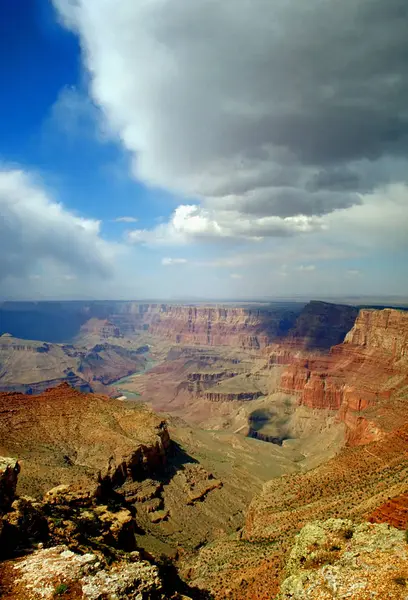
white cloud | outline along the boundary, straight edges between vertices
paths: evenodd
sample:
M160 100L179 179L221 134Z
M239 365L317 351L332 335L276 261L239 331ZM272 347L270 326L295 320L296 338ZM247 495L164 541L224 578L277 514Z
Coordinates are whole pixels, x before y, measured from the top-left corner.
M296 267L296 270L306 272L311 272L316 270L316 266L314 265L298 265L300 266Z
M230 274L230 278L233 279L239 280L243 278L243 275L235 273L231 273L233 274Z
M362 195L360 205L325 216L324 220L334 237L338 239L349 240L354 244L367 249L408 249L408 185L395 183L380 188L373 193Z
M354 277L356 277L360 275L361 274L360 270L352 269L348 270L347 270L346 274L349 276Z
M161 264L165 266L171 266L181 264L185 264L188 262L187 259L183 258L174 258L166 257L162 259Z
M224 211L217 211L206 209L197 205L181 205L175 209L168 223L163 223L150 230L134 230L127 233L127 239L132 243L161 244L184 244L194 240L201 240L228 239L232 240L241 238L254 241L260 241L267 237L283 237L303 233L308 233L323 229L324 227L321 217L301 216L283 218L277 217L249 217L236 212Z
M115 246L104 241L100 235L100 221L87 219L76 216L54 200L42 182L32 175L22 170L2 168L0 172L0 252L2 259L0 263L0 280L10 277L30 276L34 279L39 277L36 272L41 265L48 261L68 267L73 275L83 275L91 273L100 277L105 277L111 274L117 250Z
M116 217L118 218L114 219L115 222L124 223L135 223L139 220L137 218L130 216L123 216L119 217Z

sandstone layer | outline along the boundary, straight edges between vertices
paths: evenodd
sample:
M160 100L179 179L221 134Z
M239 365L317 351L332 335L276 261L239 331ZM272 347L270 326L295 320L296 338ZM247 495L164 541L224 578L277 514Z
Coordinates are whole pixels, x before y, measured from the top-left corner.
M120 329L126 332L143 329L156 336L177 343L215 346L224 345L257 350L266 346L271 340L282 337L294 323L296 318L296 312L282 308L277 309L269 308L245 308L229 306L189 306L165 304L151 304L147 305L131 303L122 306L120 312L112 317L113 321L119 325Z
M368 520L372 523L387 523L398 529L405 531L408 531L408 492L389 499L383 504L378 507L369 515Z
M323 302L312 302L305 306L301 303L281 302L235 306L228 304L198 305L174 304L149 304L134 302L98 302L14 303L10 302L0 305L0 333L9 332L17 337L55 342L69 342L78 336L93 337L98 336L100 340L130 336L147 331L154 335L173 342L185 344L230 346L258 350L287 337L292 347L327 349L332 345L339 343L350 328L357 312L353 307Z
M338 411L339 417L348 427L348 440L350 444L366 443L379 438L383 432L395 427L395 422L402 424L406 421L403 399L408 395L408 312L390 309L380 310L361 310L355 323L342 344L333 347L327 357L299 358L282 374L281 387L284 391L299 394L299 403L312 408L323 408Z
M157 305L147 304L127 303L120 306L117 313L110 318L125 333L133 332L143 329L152 334L175 343L216 346L228 346L253 350L258 350L266 347L273 343L283 341L291 348L298 348L326 350L334 344L340 343L356 318L358 310L354 307L323 302L313 301L305 306L287 303L250 307L218 306L193 306L162 304Z

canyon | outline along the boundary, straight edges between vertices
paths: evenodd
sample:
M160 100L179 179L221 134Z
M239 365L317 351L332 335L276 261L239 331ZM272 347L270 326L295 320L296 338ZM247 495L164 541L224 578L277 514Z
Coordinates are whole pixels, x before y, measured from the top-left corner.
M100 544L116 547L118 531L126 552L138 550L150 575L165 554L176 568L181 584L171 592L194 598L229 598L240 600L292 597L297 589L320 598L325 586L325 561L337 568L339 586L346 586L351 573L360 586L358 566L347 563L350 552L366 552L367 543L380 572L385 561L383 550L390 538L398 553L388 554L382 577L372 583L379 594L390 588L393 598L404 598L401 581L408 578L398 558L405 550L403 533L408 523L407 451L408 431L408 312L391 308L372 309L313 301L307 304L283 303L272 306L194 306L124 302L82 303L65 307L64 328L71 318L70 336L59 341L22 339L7 334L0 337L0 386L8 393L0 393L0 455L8 457L3 479L11 482L8 497L32 497L31 503L48 519L48 545L54 561L60 561L55 542L74 553L99 552ZM89 513L99 532L79 536L81 510ZM18 505L8 500L2 512L6 531L15 522ZM10 570L16 559L12 555L0 568L13 594ZM60 514L70 525L71 537L61 533ZM109 506L119 502L122 527ZM301 542L312 537L317 540L315 551ZM21 569L36 568L24 558ZM73 517L71 506L84 506ZM110 566L103 563L104 577L108 577ZM301 552L306 565L295 561ZM19 458L18 473L11 468ZM36 378L39 386L27 388ZM44 318L44 306L36 311Z
M118 344L118 340L112 339L113 343L107 343L105 339L100 343L87 347L70 344L56 344L14 338L7 334L0 335L0 391L18 391L30 394L38 394L65 381L73 387L82 391L103 390L112 382L145 367L147 347L130 349Z
M391 309L385 309L381 311L369 310L361 310L352 329L347 334L343 343L332 348L327 356L308 359L297 359L282 373L281 386L283 390L297 395L299 404L312 408L323 408L337 411L340 419L346 424L348 431L348 442L352 445L380 439L384 432L395 427L395 418L400 425L406 422L404 401L408 394L408 313Z
M299 347L326 349L342 340L346 332L351 328L358 311L355 307L315 301L309 303L283 302L261 303L250 305L195 305L147 304L128 301L118 302L84 302L53 302L21 303L3 302L0 306L0 333L8 333L15 337L58 343L72 341L82 334L96 333L101 338L127 336L146 331L174 343L187 345L222 346L257 350L284 338Z

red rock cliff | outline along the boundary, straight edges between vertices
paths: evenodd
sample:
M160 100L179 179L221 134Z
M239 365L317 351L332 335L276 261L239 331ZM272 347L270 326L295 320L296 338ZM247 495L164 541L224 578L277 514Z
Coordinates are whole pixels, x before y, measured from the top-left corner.
M408 384L408 313L392 309L378 310L364 310L360 311L355 323L342 344L333 347L327 357L300 359L288 368L282 375L281 386L283 390L291 393L298 392L300 403L311 408L326 408L339 411L339 419L345 422L349 430L348 442L352 444L364 443L380 437L382 427L358 413L367 409L377 407L382 413L382 420L390 425L390 414L398 408L395 404L399 395Z
M353 307L317 301L313 301L304 306L235 307L224 305L198 306L163 304L143 304L128 302L117 306L117 312L109 318L124 334L143 329L153 334L177 343L204 345L226 345L238 348L261 349L270 345L284 342L289 349L315 349L327 351L331 346L342 341L352 325L357 314L357 309ZM278 361L286 359L278 357Z
M121 307L121 312L111 317L123 333L144 329L157 336L168 339L177 343L204 345L230 345L236 347L258 350L265 347L273 340L281 338L296 321L296 313L283 309L258 309L224 306L197 306L162 304L149 304L127 303Z

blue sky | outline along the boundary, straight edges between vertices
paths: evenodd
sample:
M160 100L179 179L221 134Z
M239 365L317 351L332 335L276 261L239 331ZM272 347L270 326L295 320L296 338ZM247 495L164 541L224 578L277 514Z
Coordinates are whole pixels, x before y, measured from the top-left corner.
M403 18L395 22L394 10L372 13L369 0L346 4L338 15L335 0L325 9L315 0L307 6L296 0L283 7L275 0L268 7L260 0L250 10L245 0L227 0L221 8L208 0L140 3L90 0L22 0L0 3L0 236L1 240L0 298L256 298L288 296L323 297L346 295L407 295L408 240L407 147L405 134L407 77L403 59L407 46ZM387 30L393 35L394 45L389 48ZM381 95L372 93L380 81ZM379 24L384 38L377 38Z
M98 132L97 109L87 97L85 75L81 67L81 52L78 37L60 25L54 8L48 0L21 0L17 2L3 2L0 26L1 80L7 83L0 97L1 122L0 153L8 162L36 169L57 186L59 199L69 208L87 217L106 220L107 234L117 235L117 227L109 224L110 220L122 215L136 214L149 220L161 216L158 194L150 195L142 184L127 176L128 160L125 150L114 139L102 141ZM71 94L79 104L83 102L84 115L70 114L68 106L64 107L64 98Z

